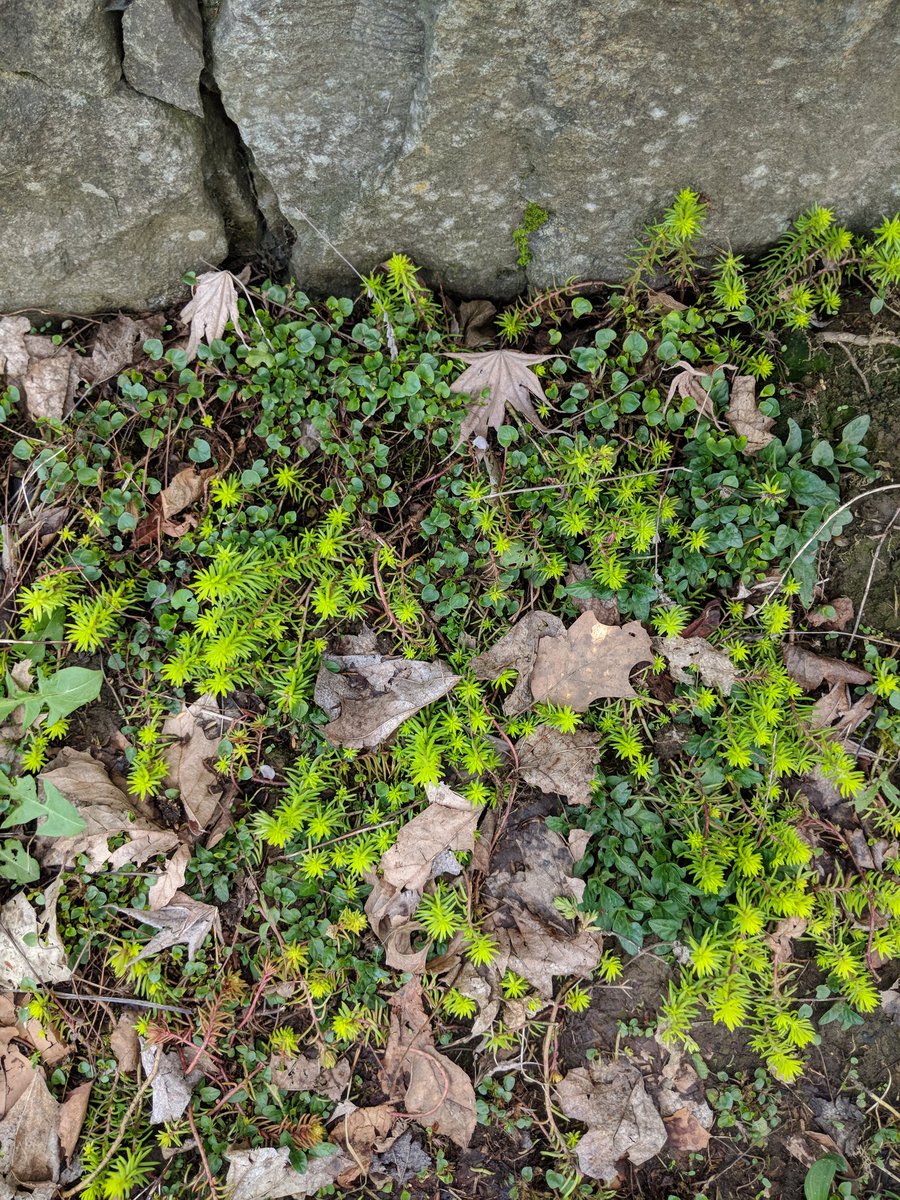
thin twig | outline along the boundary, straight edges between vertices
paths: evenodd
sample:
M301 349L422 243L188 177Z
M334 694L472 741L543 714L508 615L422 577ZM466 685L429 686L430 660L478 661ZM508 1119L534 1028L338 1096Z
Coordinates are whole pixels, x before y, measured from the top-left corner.
M871 347L875 345L888 345L900 347L900 338L890 335L880 335L876 334L862 335L839 331L832 332L824 331L816 334L817 340L827 343L834 343L842 346L851 345L862 347Z
M120 996L102 996L87 994L62 992L53 990L51 994L56 998L103 1004L116 1004L139 1008L168 1012L184 1015L191 1015L191 1010L186 1008L166 1005Z

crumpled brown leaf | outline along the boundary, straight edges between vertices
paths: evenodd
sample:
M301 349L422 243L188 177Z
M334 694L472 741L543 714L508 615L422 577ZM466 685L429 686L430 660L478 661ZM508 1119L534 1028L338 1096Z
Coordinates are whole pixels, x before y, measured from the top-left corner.
M468 348L475 349L492 341L496 335L494 320L497 311L495 305L486 299L475 299L461 302L456 314L455 325L451 332L461 334L464 345Z
M214 270L200 274L194 284L192 298L179 314L183 323L191 322L186 350L189 362L195 357L201 340L207 344L222 337L226 324L230 321L236 334L244 341L240 327L237 300L236 277L229 271Z
M410 1118L448 1138L464 1150L468 1146L476 1125L475 1091L472 1082L463 1069L435 1049L430 1023L423 1006L421 981L414 977L390 999L390 1033L383 1057L382 1083L388 1096L403 1096L404 1105Z
M134 1074L137 1070L140 1053L140 1045L134 1022L135 1018L127 1013L123 1013L119 1018L110 1038L110 1047L116 1059L119 1071L124 1074Z
M202 494L206 481L209 476L209 471L197 473L191 466L178 471L161 493L159 497L163 519L169 520L197 501Z
M728 654L712 646L702 637L665 636L652 639L653 648L665 659L676 682L692 685L696 683L696 676L690 672L695 671L703 683L716 688L724 695L729 696L737 680L737 671Z
M343 1172L354 1165L352 1158L340 1149L324 1157L309 1157L305 1172L297 1172L290 1164L291 1148L286 1146L277 1149L270 1147L227 1151L225 1157L229 1164L225 1184L229 1200L292 1200L296 1198L317 1196L323 1188L333 1184Z
M166 318L160 313L137 319L121 313L111 320L102 322L96 329L95 338L90 357L76 359L76 367L81 377L87 382L98 384L117 375L135 362L146 340L160 336Z
M167 906L156 911L125 908L118 908L118 911L138 922L153 926L158 931L137 955L135 961L140 961L177 944L185 944L188 949L188 958L191 962L210 931L221 939L221 927L218 908L195 900L179 890Z
M854 618L854 606L851 598L843 596L828 601L826 605L821 608L813 610L807 613L806 618L807 624L812 628L824 631L843 631ZM825 606L833 610L833 616L822 610Z
M163 870L150 887L148 893L148 907L152 910L164 908L172 899L185 882L187 867L191 859L191 847L182 843L168 860Z
M582 1136L575 1150L580 1169L586 1176L610 1184L617 1178L617 1163L626 1160L637 1167L661 1151L667 1140L666 1127L646 1091L640 1072L633 1066L621 1060L605 1063L596 1058L587 1068L575 1068L555 1088L556 1098L563 1115L588 1125L588 1132Z
M59 1178L61 1163L58 1128L61 1105L50 1094L42 1071L36 1071L28 1088L0 1123L0 1159L3 1163L3 1171L7 1178L23 1184L35 1185L46 1182L56 1182Z
M70 838L37 838L35 844L37 856L45 867L74 867L78 855L88 856L88 870L96 872L106 867L113 872L128 864L140 865L149 858L170 851L178 844L177 834L160 826L136 798L127 796L111 782L103 765L88 753L64 747L55 758L53 769L42 773L41 778L49 780L76 808L86 823L85 831ZM108 838L127 833L129 840L113 852L108 849Z
M178 1121L190 1103L193 1088L202 1077L202 1073L197 1069L186 1077L177 1053L164 1051L161 1046L151 1044L141 1039L141 1061L145 1075L149 1078L152 1073L151 1092L152 1101L150 1122L154 1124Z
M66 1095L59 1111L58 1135L61 1150L66 1160L72 1160L85 1119L93 1085L93 1082L86 1082L76 1087Z
M344 1113L334 1127L334 1140L341 1146L350 1150L357 1165L357 1172L342 1174L340 1183L347 1186L358 1173L359 1166L368 1171L374 1151L388 1150L397 1137L390 1132L399 1116L389 1103L362 1107L353 1106L351 1111Z
M652 662L653 654L650 637L639 621L633 621L621 626L604 626L591 612L581 615L566 632L565 637L541 637L529 686L535 701L568 706L577 712L585 712L594 699L632 697L636 695L629 681L630 671L639 664Z
M740 376L734 376L730 391L730 403L725 415L727 421L738 436L747 438L743 453L750 455L757 453L763 449L772 441L773 435L770 431L775 422L773 418L765 416L760 411L755 394L755 379L751 376Z
M345 1059L339 1060L333 1068L324 1068L316 1055L299 1055L292 1057L276 1053L270 1060L272 1086L284 1091L309 1091L336 1101L344 1094L351 1077L350 1063Z
M572 852L561 836L548 828L542 819L529 818L525 811L517 822L510 823L497 845L481 890L486 913L481 927L498 940L500 950L485 974L495 986L508 968L523 976L545 999L554 996L553 977L588 977L596 967L602 951L603 936L595 929L578 929L574 923L563 916L552 903L558 896L580 904L585 890L585 881L574 877Z
M22 1040L18 1025L16 1008L11 996L3 995L2 1000L2 1026L0 1026L0 1119L7 1114L31 1085L32 1079L39 1068L33 1065L30 1059L15 1042Z
M871 682L872 676L865 670L845 661L816 654L794 643L788 643L782 646L783 660L788 673L805 691L813 691L826 681L830 685L841 683L852 685L863 685Z
M469 661L468 666L478 680L494 679L507 669L517 670L518 677L512 691L503 699L502 710L505 715L514 716L526 711L534 702L529 684L537 655L539 640L544 637L561 637L565 635L565 624L555 615L534 609L522 618L487 651Z
M675 1152L695 1152L704 1150L708 1146L711 1135L710 1131L703 1126L689 1106L684 1106L663 1119L668 1138L668 1147Z
M13 991L19 989L23 979L32 979L36 984L61 982L71 977L67 954L58 933L56 909L62 879L60 877L44 889L45 908L41 911L36 910L21 892L5 903L0 910L0 989Z
M450 385L452 391L469 395L472 401L462 422L456 449L474 436L476 455L481 456L487 447L487 436L490 429L498 429L503 424L507 407L521 414L533 426L543 432L547 431L535 412L529 394L547 401L539 379L529 368L554 356L526 354L508 348L471 354L453 352L448 356L460 359L470 366Z
M847 684L842 682L833 685L813 706L809 723L812 728L831 728L834 732L844 735L851 733L868 716L875 704L875 696L867 692L853 703Z
M675 366L681 368L671 381L663 408L665 410L677 393L683 399L691 398L695 401L698 418L706 416L718 429L722 428L715 414L713 403L708 391L702 382L703 377L710 379L718 368L713 364L698 368L685 361L678 361Z
M371 928L385 949L385 963L389 967L396 970L418 974L424 970L428 951L427 943L419 949L413 948L412 939L423 927L413 918L422 897L421 891L396 890L373 872L365 878L373 885L364 907Z
M0 372L23 392L27 411L31 419L46 418L61 420L68 404L73 399L78 380L74 352L66 346L57 346L49 336L30 334L31 322L27 317L17 316L0 317Z
M460 679L440 659L432 662L374 655L331 656L327 661L339 667L338 671L329 670L323 661L316 680L314 701L331 719L322 731L331 745L344 745L359 749L372 749L384 742L402 723L422 708L449 693Z
M401 829L395 843L383 856L380 864L385 880L396 889L422 890L431 877L432 866L438 855L447 850L465 852L474 850L475 832L481 811L444 783L426 787L429 805Z
M804 918L796 917L782 918L770 933L766 934L764 939L772 951L772 961L776 968L792 960L793 954L793 939L801 937L807 929L808 921Z
M163 752L169 769L165 785L177 789L192 833L196 836L202 833L217 814L223 811L221 795L222 781L207 763L217 755L218 744L234 723L234 717L220 711L220 704L213 695L205 694L188 706L182 706L181 712L164 720L162 731L166 737L175 739Z
M29 334L31 327L30 318L23 316L1 316L0 321L0 370L10 382L21 380L28 369L29 356L24 337Z
M579 729L567 734L549 726L542 726L516 743L519 773L526 782L544 792L564 796L570 804L589 805L592 798L591 788L600 756L600 737L592 731Z

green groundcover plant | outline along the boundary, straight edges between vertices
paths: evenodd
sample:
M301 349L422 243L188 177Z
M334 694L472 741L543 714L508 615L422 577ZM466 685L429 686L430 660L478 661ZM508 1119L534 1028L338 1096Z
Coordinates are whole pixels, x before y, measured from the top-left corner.
M781 649L825 602L817 574L818 551L850 524L840 485L871 480L864 413L823 439L780 412L791 391L779 366L782 333L834 315L850 290L863 291L876 315L900 277L900 218L885 219L867 236L850 234L821 206L806 212L758 264L726 252L702 270L697 255L707 205L687 189L645 234L626 282L604 291L567 285L514 304L496 319L498 346L536 350L540 430L510 410L486 446L458 445L460 424L476 398L458 393L460 323L401 254L367 279L362 297L313 301L298 288L268 281L238 299L240 318L190 359L169 328L109 385L88 390L68 420L28 425L15 387L1 397L14 470L33 505L65 512L53 543L18 582L3 718L24 707L17 771L0 776L5 829L40 820L39 835L71 835L82 819L52 785L34 780L68 736L70 713L97 698L104 677L120 711L128 786L142 802L175 803L166 761L165 717L203 695L231 705L238 716L218 743L214 768L234 793L234 827L212 848L195 847L185 886L196 897L227 906L247 871L256 882L242 919L278 948L267 956L257 938L236 939L225 982L207 950L190 962L178 947L141 957L148 933L121 934L110 907L146 905L147 880L139 873L99 881L85 869L72 871L59 914L68 948L98 974L109 971L148 1006L201 1006L194 1032L161 1009L164 1038L203 1046L254 1079L271 1054L314 1046L326 1065L355 1044L382 1045L391 977L362 910L374 872L407 820L426 805L426 789L449 779L474 804L506 809L514 786L505 747L541 729L595 732L602 746L588 806L556 805L550 827L592 834L576 870L587 887L572 916L610 935L595 986L615 980L626 957L649 949L673 961L673 982L658 1019L663 1039L696 1050L703 1020L741 1030L779 1081L795 1081L823 1018L852 1022L879 1005L875 965L900 956L900 885L894 856L863 862L809 797L810 778L833 790L872 839L900 836L900 797L888 773L900 740L900 681L894 657L865 648L870 753L858 759L845 738L815 720L815 699L788 671ZM584 715L554 704L503 714L515 670L485 683L468 666L532 608L572 620L590 603L646 624L658 639L701 636L734 676L728 692L698 676L671 677L663 653L634 676L635 697L595 701ZM373 752L329 745L313 688L340 637L373 626L385 650L415 660L443 658L461 680ZM208 1080L193 1107L212 1177L235 1139L290 1146L297 1165L325 1139L321 1096L281 1097L248 1082L233 1104ZM497 954L465 876L429 889L416 915L433 961L456 944L476 968ZM145 1184L153 1157L143 1135L105 1167L100 1102L125 1106L109 1063L100 1062L84 1161L112 1197ZM272 982L297 987L305 1020L236 1040L225 1033ZM459 1026L474 1016L474 1001L434 976L432 1020ZM168 519L162 501L174 473L188 466L204 481L187 511ZM36 882L40 868L16 838L5 840L0 873L21 885ZM750 380L761 446L733 416L738 380ZM825 1010L796 993L801 962L816 960ZM503 999L539 1003L515 971L503 978ZM564 1010L572 1020L591 1002L588 984L570 989ZM487 1036L490 1050L503 1050L510 1035L498 1021ZM10 673L27 660L36 676L26 689ZM186 1129L166 1127L167 1148L177 1152Z

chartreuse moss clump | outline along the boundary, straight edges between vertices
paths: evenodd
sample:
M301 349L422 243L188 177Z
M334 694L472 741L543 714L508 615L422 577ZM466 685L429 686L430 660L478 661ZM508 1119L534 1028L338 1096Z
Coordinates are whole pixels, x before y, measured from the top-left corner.
M451 320L403 255L366 280L363 296L314 303L299 289L269 282L240 299L240 330L229 329L191 361L164 338L145 343L147 358L80 403L69 423L17 434L9 449L39 503L67 512L55 541L16 593L18 644L5 652L6 665L76 652L93 656L122 705L129 783L138 797L169 804L163 725L170 713L203 696L229 715L212 761L233 795L234 827L210 851L196 846L185 886L196 899L239 904L251 936L234 939L228 986L206 949L191 963L179 947L141 959L146 934L121 935L92 964L156 1005L203 1001L202 1033L224 1071L253 1070L277 1048L313 1047L326 1064L357 1041L383 1042L392 980L363 911L373 871L433 785L449 781L475 805L516 804L510 744L540 728L595 731L602 747L590 806L563 807L550 824L593 834L577 869L587 885L582 906L560 899L562 914L611 934L596 982L616 980L626 956L650 944L682 963L659 1019L666 1039L698 1045L700 1017L749 1033L753 1046L781 1080L795 1079L817 1030L813 1009L794 998L799 954L814 955L841 1021L872 1010L877 996L870 963L900 954L900 884L890 857L871 867L855 861L807 795L811 777L834 789L872 829L898 835L900 804L888 778L855 762L841 741L814 722L811 699L786 672L780 649L818 597L817 552L852 519L839 508L842 481L871 479L862 414L827 441L783 416L776 330L833 312L849 287L868 287L876 301L899 279L900 224L886 219L866 239L846 234L823 208L806 213L760 264L725 255L704 275L695 259L706 203L685 191L646 235L624 286L589 298L566 286L514 305L500 320L509 342L538 327L558 355L534 366L547 398L537 409L550 434L508 417L483 457L456 445L469 399L450 390L459 371ZM596 702L585 714L546 704L509 718L502 709L517 669L483 683L467 667L530 609L551 610L570 624L582 606L603 601L665 638L686 634L703 617L707 645L729 665L732 687L670 678L663 656L633 678L637 698ZM329 745L313 689L342 637L369 627L379 652L447 662L461 682L372 752ZM271 1130L311 1128L323 1111L317 1099L278 1106L254 1087L226 1106L222 1087L207 1086L194 1103L210 1161L220 1163L231 1138L272 1145ZM457 952L478 968L497 956L466 873L426 889L414 918L431 956ZM896 665L870 647L872 731L886 762L900 742ZM265 995L297 997L288 1032L230 1040L218 1031ZM759 414L774 421L772 440L754 453L726 418L736 372L754 377ZM110 895L77 872L63 904L66 935L84 949ZM204 471L204 490L188 513L162 521L160 497L178 467ZM428 991L435 1025L472 1018L472 998L436 977ZM144 875L114 885L115 904L147 902ZM590 988L577 984L560 1001L571 1020L590 1002ZM484 1044L498 1053L516 1037L498 1020ZM668 303L645 286L663 270L674 281ZM670 387L684 363L695 366L698 389ZM171 1019L167 1036L197 1045L188 1025ZM521 975L503 975L503 997L516 1001ZM5 396L8 421L26 428L15 396Z

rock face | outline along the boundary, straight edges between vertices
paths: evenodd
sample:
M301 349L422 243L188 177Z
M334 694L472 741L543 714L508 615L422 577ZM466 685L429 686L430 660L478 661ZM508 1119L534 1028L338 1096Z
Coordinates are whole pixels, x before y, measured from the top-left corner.
M0 9L0 92L6 117L0 186L0 305L85 309L158 303L172 294L184 269L221 261L229 248L243 248L255 223L308 288L344 287L391 252L403 250L459 293L501 295L575 275L593 277L620 274L637 229L687 183L706 192L712 205L711 236L750 250L774 239L796 213L813 202L829 203L844 222L867 223L898 206L898 0L754 0L560 0L330 0L199 0L154 0L134 0L122 13L104 12L99 0L8 0ZM546 207L551 218L531 239L532 263L522 271L511 235L530 201Z
M0 112L4 113L0 155L0 310L23 308L85 312L124 307L162 306L181 290L179 280L185 270L221 260L228 251L223 214L206 176L207 130L201 118L136 91L123 80L116 16L93 0L56 0L44 5L27 0L7 0L0 9Z

